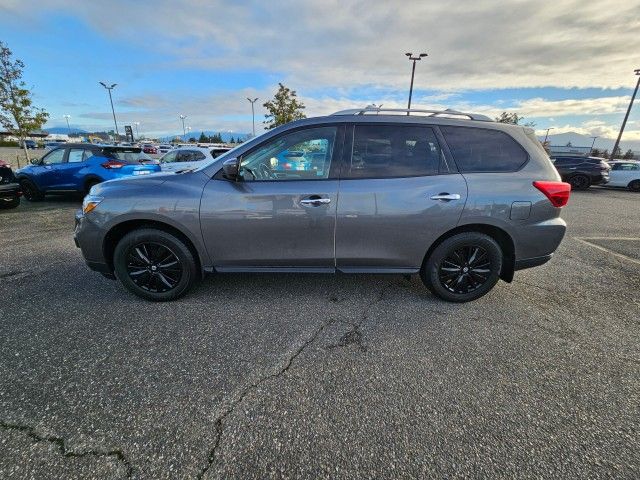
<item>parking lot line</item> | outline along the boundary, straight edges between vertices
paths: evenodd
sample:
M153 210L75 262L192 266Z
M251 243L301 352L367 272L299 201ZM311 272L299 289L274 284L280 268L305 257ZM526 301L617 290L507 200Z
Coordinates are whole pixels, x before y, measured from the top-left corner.
M608 253L612 255L631 262L633 263L640 264L640 260L635 259L628 256L611 250L591 242L588 240L609 240L613 241L624 240L634 240L638 241L640 238L634 237L588 237L584 238L578 237L571 237L576 240L595 248Z

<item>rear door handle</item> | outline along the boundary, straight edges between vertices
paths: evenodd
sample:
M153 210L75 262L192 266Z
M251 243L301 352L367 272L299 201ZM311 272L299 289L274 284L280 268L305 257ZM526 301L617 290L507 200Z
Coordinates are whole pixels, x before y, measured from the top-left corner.
M462 197L458 194L440 193L441 194L434 195L430 197L430 199L435 200L441 200L445 201L458 200Z
M324 204L328 204L332 201L331 200L330 198L325 198L317 196L311 196L313 197L302 199L300 202L301 205L306 206L320 206Z

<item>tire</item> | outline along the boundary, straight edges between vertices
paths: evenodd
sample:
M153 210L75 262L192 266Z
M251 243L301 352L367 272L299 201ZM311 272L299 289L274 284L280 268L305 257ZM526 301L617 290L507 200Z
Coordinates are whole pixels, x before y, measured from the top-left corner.
M8 201L2 200L0 200L0 209L11 209L16 208L19 206L20 202L20 197L16 197Z
M632 180L634 181L630 182L627 188L631 191L634 192L640 192L640 180Z
M485 234L477 232L464 232L448 238L438 245L424 263L420 273L422 281L434 295L444 300L452 302L466 302L478 299L489 292L498 281L503 262L503 253L497 242L491 237Z
M589 177L581 174L577 174L569 178L569 182L571 186L572 190L586 190L591 185L591 181Z
M116 246L113 259L115 274L125 288L139 297L153 301L168 301L177 299L187 293L198 277L196 263L192 253L184 241L174 235L164 231L151 228L144 228L127 233Z
M86 181L84 191L83 193L85 196L88 195L90 190L93 186L98 184L102 182L101 181L96 179L91 179Z
M32 181L27 179L22 179L19 181L23 195L27 200L32 202L39 201L43 200L44 195Z

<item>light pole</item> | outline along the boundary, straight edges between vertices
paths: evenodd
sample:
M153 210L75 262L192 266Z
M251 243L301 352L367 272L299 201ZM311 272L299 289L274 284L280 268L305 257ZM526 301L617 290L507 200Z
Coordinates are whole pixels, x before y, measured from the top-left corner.
M134 123L136 131L136 136L138 140L140 139L139 132L138 133L138 128L140 124L140 123L141 122L138 121L134 122Z
M409 52L404 54L409 58L409 60L413 62L412 69L410 88L408 103L408 110L410 110L412 97L412 93L414 81L416 62L420 60L424 57L428 56L427 53L421 53L417 56L413 56L413 53ZM407 110L407 115L411 114Z
M116 87L117 85L116 83L112 84L109 86L103 82L99 82L108 92L112 111L114 122L116 134L116 143L118 140L119 134L118 129L115 112L112 99L112 92L111 94L112 89Z
M255 136L255 119L254 104L258 99L257 97L252 100L251 98L247 98L247 100L251 103L252 115L252 134L254 138Z
M68 128L68 136L69 136L71 132L70 127L69 120L71 117L71 116L67 114L68 115L63 115L64 119L65 118Z
M554 127L550 127L546 129L546 131L545 138L543 143L546 143L548 138L549 132L552 129L554 129Z
M632 96L626 113L618 136L613 149L611 153L610 160L613 160L617 150L629 115L640 84L640 68L633 71L638 76L638 80Z
M595 141L598 137L599 136L591 136L593 137L589 137L593 139L589 154L590 155L591 155L594 147Z
M183 137L187 136L186 135L185 120L187 117L188 116L182 114L178 117L180 118L182 122L183 132Z

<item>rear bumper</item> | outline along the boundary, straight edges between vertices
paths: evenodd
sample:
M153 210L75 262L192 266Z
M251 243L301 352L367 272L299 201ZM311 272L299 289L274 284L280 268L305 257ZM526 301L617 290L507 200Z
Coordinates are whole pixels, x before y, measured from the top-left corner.
M530 268L542 265L549 261L552 258L553 254L548 254L542 256L524 259L516 260L514 270L520 270Z

